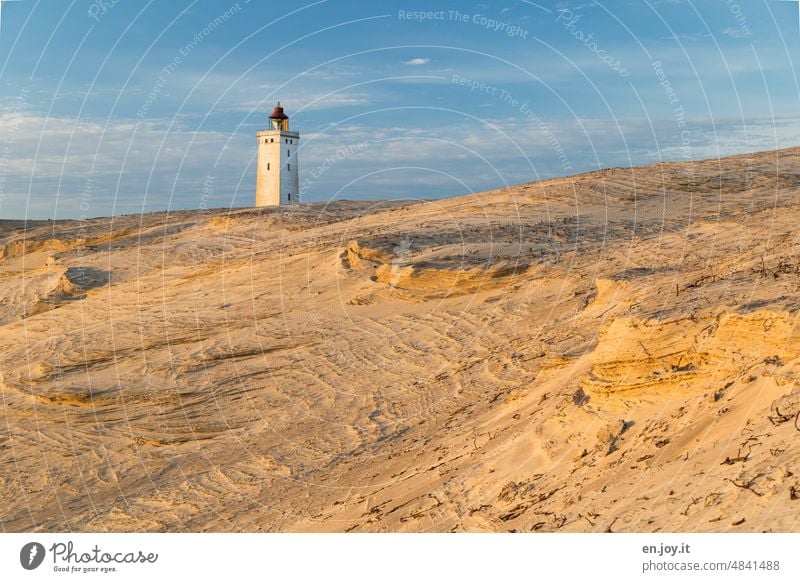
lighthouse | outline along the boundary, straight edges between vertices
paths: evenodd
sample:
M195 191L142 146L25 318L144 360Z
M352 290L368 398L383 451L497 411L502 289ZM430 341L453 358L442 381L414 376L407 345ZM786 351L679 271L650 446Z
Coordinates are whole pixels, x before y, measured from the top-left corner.
M269 128L257 132L258 147L255 207L274 206L299 203L299 183L298 160L299 133L289 131L289 119L279 101L269 117Z

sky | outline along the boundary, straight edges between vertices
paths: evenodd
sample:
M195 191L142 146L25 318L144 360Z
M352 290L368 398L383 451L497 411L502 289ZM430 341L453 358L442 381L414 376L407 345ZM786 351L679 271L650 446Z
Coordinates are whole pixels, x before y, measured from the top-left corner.
M794 58L800 48L799 0L654 0L454 2L410 1L120 0L0 0L0 218L84 218L151 211L251 206L255 197L256 131L266 127L268 114L279 99L302 140L298 151L302 200L429 199L455 196L602 168L707 158L800 145L800 85Z

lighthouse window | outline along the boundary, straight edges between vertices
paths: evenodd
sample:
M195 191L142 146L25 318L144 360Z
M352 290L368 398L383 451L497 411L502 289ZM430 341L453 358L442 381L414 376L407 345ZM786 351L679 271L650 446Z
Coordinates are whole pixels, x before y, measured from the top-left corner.
M270 141L272 143L274 143L274 138L271 138Z
M270 163L267 163L267 169L269 172L270 168Z
M287 156L290 156L291 155L291 151L289 150L287 150Z
M288 200L291 201L291 193L289 193L288 196Z
M291 165L289 164L287 164L287 170L290 171L291 171Z

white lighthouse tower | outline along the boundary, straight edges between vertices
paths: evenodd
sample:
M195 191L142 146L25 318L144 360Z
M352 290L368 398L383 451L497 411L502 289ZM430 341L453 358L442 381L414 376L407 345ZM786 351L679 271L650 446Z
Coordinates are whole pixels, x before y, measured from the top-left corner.
M269 117L269 129L257 131L258 149L255 207L274 206L300 203L298 161L299 133L289 131L289 119L279 102Z

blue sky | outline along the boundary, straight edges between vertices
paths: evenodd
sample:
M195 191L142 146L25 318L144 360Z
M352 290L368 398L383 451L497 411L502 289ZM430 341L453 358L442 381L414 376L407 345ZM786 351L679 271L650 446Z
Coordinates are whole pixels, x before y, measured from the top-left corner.
M299 151L303 201L394 198L413 199L453 196L605 167L641 165L661 160L689 160L800 144L800 85L793 57L800 47L798 3L775 0L701 0L445 2L204 0L3 0L0 31L0 218L75 218L156 210L251 205L254 196L255 136L275 102L280 99L302 139Z

